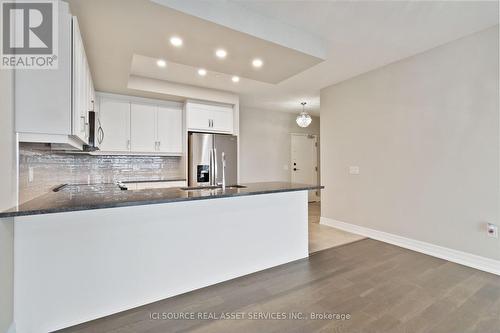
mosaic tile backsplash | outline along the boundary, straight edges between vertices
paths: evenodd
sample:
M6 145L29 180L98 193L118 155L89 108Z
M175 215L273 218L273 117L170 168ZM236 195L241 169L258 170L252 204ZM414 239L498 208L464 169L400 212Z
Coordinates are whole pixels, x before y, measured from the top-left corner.
M44 145L34 144L21 144L19 160L19 203L25 202L50 191L55 187L62 184L89 184L112 183L118 181L161 180L178 179L185 179L183 157L143 156L129 156L93 155L52 151ZM33 181L29 183L29 176L30 168L32 168L33 176Z

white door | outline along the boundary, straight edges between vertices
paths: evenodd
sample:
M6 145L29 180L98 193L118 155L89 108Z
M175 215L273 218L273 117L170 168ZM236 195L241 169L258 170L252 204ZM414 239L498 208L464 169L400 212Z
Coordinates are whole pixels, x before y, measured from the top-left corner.
M114 151L119 152L126 151L130 151L130 103L127 101L114 100L105 98L102 98L100 102L100 120L104 134L104 138L100 146L101 151Z
M164 107L160 106L158 109L157 122L157 131L158 151L164 153L177 153L182 154L183 129L182 122L182 110L178 109Z
M313 135L291 134L291 179L293 183L310 184L314 185L318 184L318 163L317 136ZM319 195L318 191L309 191L309 201L319 201Z
M153 152L157 151L156 128L156 119L158 107L155 105L131 103L131 152Z

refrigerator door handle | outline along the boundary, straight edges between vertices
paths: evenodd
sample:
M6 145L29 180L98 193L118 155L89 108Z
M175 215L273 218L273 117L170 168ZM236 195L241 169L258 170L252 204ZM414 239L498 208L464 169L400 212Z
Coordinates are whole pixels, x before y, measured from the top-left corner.
M215 147L213 150L214 162L214 176L213 185L219 185L217 184L218 170L217 155L217 151Z
M213 149L210 149L209 152L209 185L212 185L213 183L214 176L213 161Z

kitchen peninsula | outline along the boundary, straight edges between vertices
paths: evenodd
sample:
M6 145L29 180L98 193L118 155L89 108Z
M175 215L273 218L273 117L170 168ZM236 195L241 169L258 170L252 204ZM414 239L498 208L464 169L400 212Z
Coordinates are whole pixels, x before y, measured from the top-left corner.
M308 256L308 223L307 202L308 190L322 187L279 182L246 184L242 186L199 190L172 188L125 191L112 184L89 188L87 184L76 190L71 187L47 194L0 214L0 218L12 217L15 225L15 320L18 332L47 332L67 327L282 264Z

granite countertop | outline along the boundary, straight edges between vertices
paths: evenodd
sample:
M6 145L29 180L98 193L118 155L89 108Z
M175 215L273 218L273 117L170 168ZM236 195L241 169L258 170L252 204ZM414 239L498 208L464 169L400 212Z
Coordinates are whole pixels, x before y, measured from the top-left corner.
M244 183L245 188L219 189L209 189L185 191L180 188L166 188L135 190L120 190L117 185L109 184L72 186L71 189L63 189L57 192L48 193L11 209L0 213L0 218L77 211L130 206L155 204L196 200L212 199L225 197L246 196L273 193L321 189L325 187L314 185L297 184L285 182Z

